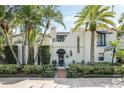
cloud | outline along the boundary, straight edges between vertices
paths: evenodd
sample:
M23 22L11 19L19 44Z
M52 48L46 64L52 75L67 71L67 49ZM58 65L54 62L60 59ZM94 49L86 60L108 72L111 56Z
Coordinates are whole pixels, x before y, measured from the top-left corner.
M72 16L65 16L64 18L64 22L70 22L74 21L74 15L70 15Z

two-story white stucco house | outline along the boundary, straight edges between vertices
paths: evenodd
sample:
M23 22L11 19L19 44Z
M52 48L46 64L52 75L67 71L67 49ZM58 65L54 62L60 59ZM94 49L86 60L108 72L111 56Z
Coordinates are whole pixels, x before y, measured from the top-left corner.
M91 33L90 31L86 31L83 29L78 29L77 31L73 32L74 31L66 32L61 32L57 31L55 27L52 27L50 33L46 35L44 41L43 40L43 45L50 45L51 49L50 54L51 52L51 59L50 61L56 60L57 62L57 66L68 66L68 64L79 62L86 62L84 63L90 62L90 55ZM105 49L109 47L109 46L108 42L117 40L117 33L116 31L112 31L103 29L100 30L100 29L96 31L95 36L95 62L111 62L112 56L112 51L105 52ZM23 35L22 34L18 34L20 35L13 36L12 43L16 43L14 44L18 45L18 57L21 63L23 61L22 58L23 54L22 53L23 50L22 49L23 44L18 42L21 42L22 40ZM40 43L36 43L38 44L35 44L34 55L35 56L37 52L37 45ZM37 37L39 41L42 37L42 35L40 35ZM28 51L27 53L27 58L28 56ZM116 61L116 60L117 59L113 60ZM34 63L37 64L37 63L38 62Z
M84 29L78 29L77 31L73 32L57 32L55 28L53 27L51 30L51 34L50 34L52 39L51 52L51 60L56 60L59 67L60 66L66 66L71 63L76 62L86 62L84 63L90 62L90 56L91 32L89 31L86 32ZM103 30L97 30L95 34L95 62L111 62L112 55L112 51L105 52L105 50L108 46L109 48L109 41L113 41L117 40L117 32L115 31L106 30L102 29ZM116 62L116 59L115 60Z

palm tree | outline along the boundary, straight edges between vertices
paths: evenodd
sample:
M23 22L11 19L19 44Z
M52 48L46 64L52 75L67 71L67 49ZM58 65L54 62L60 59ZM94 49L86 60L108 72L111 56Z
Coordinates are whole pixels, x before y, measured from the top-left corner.
M10 36L9 35L10 29L9 22L6 20L10 20L9 21L13 19L11 14L11 16L10 17L11 11L10 13L11 9L10 6L0 6L0 25L3 31L2 32L2 33L6 39L6 42L9 47L10 47L10 51L11 50L14 57L20 68L21 66L21 64L16 55L12 47L10 40ZM9 15L8 16L8 14L9 14Z
M58 10L58 6L49 5L47 6L39 7L43 14L42 25L43 23L42 27L44 28L44 32L40 42L40 47L42 45L44 38L46 34L46 33L50 27L50 24L51 26L52 22L56 22L59 23L63 26L65 27L63 28L66 28L63 21L63 16L59 9ZM38 52L35 58L35 62L37 60L38 54Z
M118 37L119 36L124 33L124 13L122 13L119 19L119 27L117 29L118 33Z
M38 6L36 6L32 5L32 6L27 5L25 6L15 6L15 10L14 8L15 14L17 19L19 19L20 23L21 24L23 25L23 29L25 34L25 37L23 49L23 63L27 63L26 60L26 54L25 56L26 52L25 54L26 50L26 45L28 45L28 55L29 53L28 60L29 64L30 64L34 63L29 59L34 57L29 57L31 56L29 50L30 52L30 46L32 47L32 44L33 43L29 42L33 40L31 39L34 29L36 29L37 26L41 25L41 21L40 23L42 16L42 14L39 10ZM31 47L31 51L32 49ZM35 40L35 37L34 38Z
M91 33L91 46L90 51L91 49L90 61L93 62L94 62L94 49L95 45L94 47L95 43L94 45L95 41L95 34L97 29L101 28L105 28L109 29L110 28L109 25L111 25L115 27L115 23L109 18L114 18L114 12L113 14L110 10L109 12L110 7L109 6L97 5L87 5L89 6L85 6L85 8L81 10L81 12L75 17L78 17L77 21L74 23L76 24L74 29L73 29L74 31L78 29L80 26L85 25L86 25L86 31L90 31Z
M112 53L113 51L112 56L112 65L114 60L114 59L116 55L117 47L119 45L119 41L111 41L109 42L112 48Z
M111 9L112 7L112 12L114 12L114 10L115 6L113 4L112 6Z

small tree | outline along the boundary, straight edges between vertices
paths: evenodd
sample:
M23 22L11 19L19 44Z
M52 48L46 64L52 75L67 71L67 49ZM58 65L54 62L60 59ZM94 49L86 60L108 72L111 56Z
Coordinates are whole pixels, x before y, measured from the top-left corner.
M119 45L119 41L109 41L110 46L111 44L112 50L112 63L113 65L113 61L116 55L117 51L117 46Z
M121 64L122 61L124 64L124 49L119 49L117 53L116 52L116 56L121 60L119 60Z

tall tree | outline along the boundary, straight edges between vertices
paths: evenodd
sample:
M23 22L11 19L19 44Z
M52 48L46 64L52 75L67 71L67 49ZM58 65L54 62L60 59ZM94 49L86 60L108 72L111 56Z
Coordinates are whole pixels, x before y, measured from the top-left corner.
M118 36L121 36L124 32L124 13L122 13L119 19L119 26L116 30L118 31Z
M10 41L10 35L9 37L10 27L9 23L12 19L13 21L13 17L11 13L11 7L9 6L2 6L1 4L0 9L0 25L3 31L2 32L5 38L6 38L6 42L8 46L9 44L10 50L11 50L14 57L16 61L19 65L20 68L21 66L21 64L16 55L12 47L12 45Z
M42 11L43 15L42 24L42 26L44 29L43 35L40 42L40 47L42 45L44 38L46 34L46 33L50 27L50 25L54 22L59 23L63 26L65 27L63 28L66 28L63 21L63 16L61 12L58 8L58 6L49 5L47 6L43 6L38 8ZM38 54L38 52L35 58L35 62L37 60Z
M112 48L112 65L117 52L117 46L119 45L119 41L111 41L109 42Z
M23 63L27 63L26 60L26 54L25 56L26 52L25 54L26 50L26 45L28 45L28 56L29 54L28 59L29 64L33 64L33 62L29 59L32 58L32 59L33 60L33 59L35 57L31 57L29 56L31 56L30 53L30 48L31 50L33 49L32 40L34 38L35 39L34 35L35 31L36 28L41 25L42 13L39 9L39 7L34 5L26 5L21 6L15 6L15 9L14 9L17 20L18 18L20 23L21 24L23 25L23 29L25 34L25 37L23 49ZM33 38L32 37L33 34Z
M90 57L90 61L93 62L94 62L94 55L95 49L94 51L95 43L95 34L97 29L101 28L105 28L109 29L110 28L109 25L111 25L115 27L115 23L109 18L114 18L114 12L109 11L110 7L109 6L97 5L88 5L87 7L86 5L76 17L78 17L77 21L74 23L76 24L74 29L73 29L74 31L77 30L80 26L85 25L86 25L86 31L90 31L91 33L91 42L90 51L91 51L90 55L91 53Z

